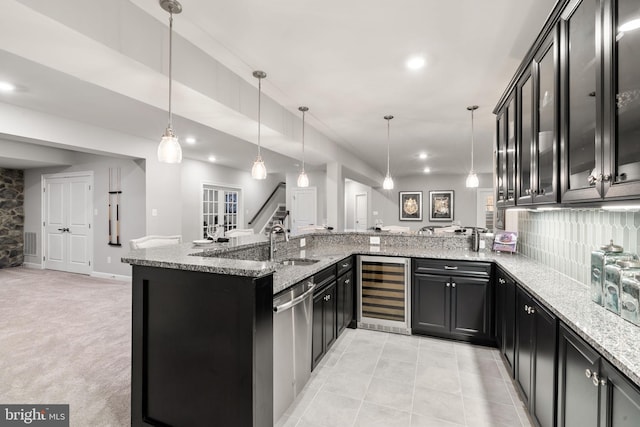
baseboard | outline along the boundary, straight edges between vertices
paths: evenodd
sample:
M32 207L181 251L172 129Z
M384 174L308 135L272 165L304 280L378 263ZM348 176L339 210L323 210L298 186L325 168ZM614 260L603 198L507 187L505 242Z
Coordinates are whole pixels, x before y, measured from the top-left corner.
M90 273L91 278L92 277L107 279L111 279L120 281L129 282L132 280L131 276L112 274L113 273L95 272Z
M44 269L43 265L38 263L24 262L22 265L23 267L33 269Z

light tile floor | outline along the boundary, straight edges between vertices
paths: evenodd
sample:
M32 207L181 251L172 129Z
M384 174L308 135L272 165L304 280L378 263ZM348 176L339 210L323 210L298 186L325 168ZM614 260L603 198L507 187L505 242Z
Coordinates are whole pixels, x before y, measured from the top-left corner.
M312 373L311 379L295 401L275 427L480 427L531 427L524 407L504 366L497 349L425 337L399 335L361 329L347 329Z

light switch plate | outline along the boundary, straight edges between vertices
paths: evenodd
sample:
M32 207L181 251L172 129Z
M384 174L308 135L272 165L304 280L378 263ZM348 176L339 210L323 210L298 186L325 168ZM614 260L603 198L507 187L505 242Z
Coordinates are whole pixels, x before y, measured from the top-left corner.
M151 211L151 215L155 217L156 215L157 217L158 213L157 209L152 209Z
M380 237L378 236L370 236L370 245L380 245Z
M305 247L306 245L306 240L305 238L301 238L300 241L300 247Z
M302 259L306 258L306 250L300 250L299 258L303 258Z
M372 252L378 252L380 251L380 247L378 246L370 246L369 251Z

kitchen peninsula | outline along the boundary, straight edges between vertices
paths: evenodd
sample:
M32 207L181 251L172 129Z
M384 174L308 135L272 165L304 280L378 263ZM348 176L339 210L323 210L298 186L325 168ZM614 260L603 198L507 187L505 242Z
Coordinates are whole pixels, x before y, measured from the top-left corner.
M489 251L471 252L468 236L426 236L378 233L316 233L277 242L276 259L304 258L318 261L309 265L286 265L268 261L268 243L262 235L234 238L228 243L213 243L207 248L184 244L131 252L121 260L133 265L132 425L155 425L159 422L169 425L196 424L204 418L214 416L221 425L272 426L273 349L272 332L272 296L351 255L369 255L493 263L515 280L521 288L631 380L636 386L640 385L640 361L636 353L636 343L640 341L640 329L591 302L587 287L526 257ZM380 244L370 244L371 237L380 238Z

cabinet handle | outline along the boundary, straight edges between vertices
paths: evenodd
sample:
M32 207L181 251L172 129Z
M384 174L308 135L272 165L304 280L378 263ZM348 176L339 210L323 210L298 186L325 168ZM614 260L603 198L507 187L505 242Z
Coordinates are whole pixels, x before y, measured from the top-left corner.
M501 284L505 284L506 282L504 279L500 278L499 279L499 283Z
M451 285L448 281L446 284L446 287L450 287Z
M605 175L601 175L601 177L602 181L607 182L609 182L610 181L612 176L609 174L603 174Z
M600 383L600 379L597 373L595 372L594 372L591 378L592 378L592 382L595 387L598 387Z
M458 266L451 266L445 265L444 268L446 270L457 270L458 268Z
M345 284L349 284L350 283L350 279L346 279L344 282Z
M349 266L349 263L346 263L342 264L342 267L345 268Z
M545 189L543 188L539 190L538 190L536 194L539 195L544 195L545 193Z
M452 287L455 288L456 287L456 283L454 282L452 282Z
M596 170L594 169L587 177L587 181L590 186L594 186L600 179L600 177L603 175L596 175Z
M530 307L529 310L529 314L534 314L535 312L535 311L534 307Z
M531 189L525 189L525 193L526 195L530 195L531 193Z
M529 313L528 312L529 310L529 306L525 304L524 307L525 312Z
M585 371L585 375L587 378L591 378L593 374L591 370L588 367Z

